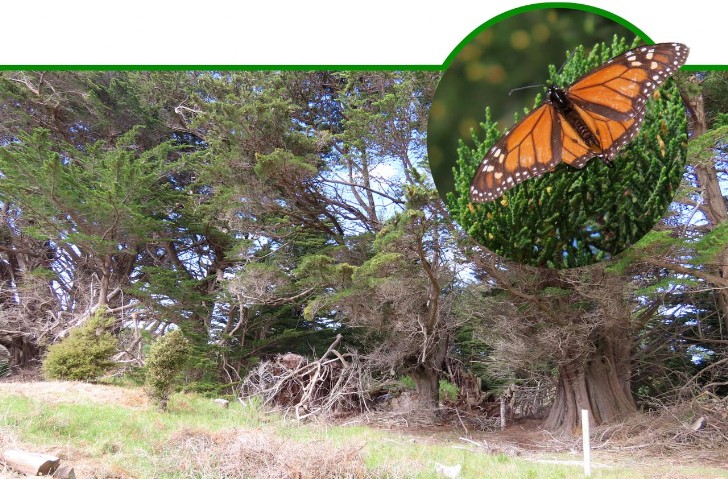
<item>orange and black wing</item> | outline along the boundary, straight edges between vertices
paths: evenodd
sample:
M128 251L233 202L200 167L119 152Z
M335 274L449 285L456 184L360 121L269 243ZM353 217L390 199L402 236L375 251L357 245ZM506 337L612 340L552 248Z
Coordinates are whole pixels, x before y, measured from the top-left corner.
M470 189L470 201L479 202L492 201L514 186L532 177L539 176L556 166L560 160L560 155L554 155L554 148L560 151L561 145L560 129L554 127L560 121L552 105L544 104L527 115L499 140L486 154L473 179Z
M687 46L677 43L663 43L635 48L610 60L573 83L566 91L566 95L587 125L597 138L601 146L600 156L610 161L624 145L630 142L640 127L644 118L646 102L656 89L678 70L686 61L689 51ZM587 154L569 163L574 167L581 168L591 157Z

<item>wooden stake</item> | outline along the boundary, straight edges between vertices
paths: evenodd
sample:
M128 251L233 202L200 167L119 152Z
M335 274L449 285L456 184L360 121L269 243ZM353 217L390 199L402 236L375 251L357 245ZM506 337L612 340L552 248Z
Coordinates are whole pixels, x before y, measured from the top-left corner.
M590 452L590 444L589 421L589 411L585 409L581 409L582 421L582 432L583 446L584 468L584 474L587 478L591 475Z

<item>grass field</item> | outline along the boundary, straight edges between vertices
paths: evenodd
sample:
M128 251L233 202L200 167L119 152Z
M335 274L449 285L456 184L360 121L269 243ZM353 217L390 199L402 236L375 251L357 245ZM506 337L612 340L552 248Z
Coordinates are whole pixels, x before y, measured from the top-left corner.
M461 478L582 478L581 465L550 463L544 461L578 461L578 454L558 455L522 450L520 455L490 454L473 444L497 441L498 434L471 437L473 443L460 439L464 431L448 429L409 430L389 430L361 425L336 426L319 423L299 424L262 411L256 403L231 402L229 409L222 409L209 399L194 395L174 395L168 413L160 413L146 401L138 389L113 388L104 390L107 397L98 400L91 385L58 386L57 394L40 394L35 390L25 391L20 386L0 388L0 449L15 448L57 454L65 464L74 465L78 478L199 478L240 477L321 478L342 477L365 478L445 478L436 471L436 463L450 466L461 464ZM634 458L594 451L592 478L728 478L728 471L715 467L702 467L684 462L684 458Z

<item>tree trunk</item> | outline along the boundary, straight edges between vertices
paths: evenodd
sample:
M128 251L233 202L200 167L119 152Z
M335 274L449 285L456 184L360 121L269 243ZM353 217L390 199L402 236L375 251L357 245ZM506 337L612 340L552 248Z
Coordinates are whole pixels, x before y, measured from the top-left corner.
M103 268L98 295L98 299L96 305L101 308L107 305L108 301L108 297L112 273L112 259L111 255L105 255L103 262Z
M448 347L448 336L443 333L438 333L432 339L433 343L431 347L427 348L427 357L422 361L412 370L410 374L416 385L417 398L417 402L421 410L431 410L433 412L439 408L439 386L440 374L445 364L445 359Z
M548 415L543 424L544 428L556 432L576 434L581 430L580 410L588 409L590 422L595 425L621 419L637 410L631 391L629 379L630 374L629 359L631 342L625 331L611 331L611 334L598 337L593 343L593 349L587 356L565 360L559 368L559 374L555 399Z
M417 402L422 410L434 410L438 408L439 404L439 371L433 367L429 367L424 364L420 364L412 371L411 376L415 383L417 395Z

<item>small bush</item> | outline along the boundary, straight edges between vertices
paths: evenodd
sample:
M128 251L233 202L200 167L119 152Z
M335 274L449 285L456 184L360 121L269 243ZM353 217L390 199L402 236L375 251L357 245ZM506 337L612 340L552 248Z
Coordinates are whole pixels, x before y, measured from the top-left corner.
M450 401L456 401L458 397L459 393L459 389L456 385L446 380L439 380L439 396L441 401L447 400Z
M151 399L155 401L162 410L166 410L168 401L177 383L177 377L182 369L187 358L190 345L181 330L177 329L158 338L153 343L146 361L146 390Z
M98 311L81 326L72 329L68 337L49 347L47 356L43 362L43 369L45 376L49 379L93 381L114 367L114 362L110 360L117 347L117 340L110 332L114 319L108 316L102 311Z

